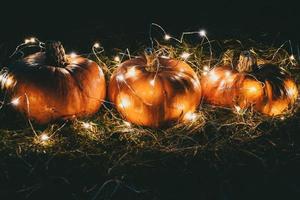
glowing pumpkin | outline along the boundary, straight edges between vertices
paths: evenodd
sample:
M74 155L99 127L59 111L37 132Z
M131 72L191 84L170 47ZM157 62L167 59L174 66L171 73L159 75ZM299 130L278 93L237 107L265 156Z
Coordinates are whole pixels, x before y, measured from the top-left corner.
M209 103L220 106L231 107L246 108L252 105L258 111L270 116L282 114L296 101L298 93L296 84L293 80L287 73L277 66L272 64L265 64L258 66L255 57L248 51L246 52L242 52L236 69L234 69L230 66L217 66L202 75L201 81L203 96L204 100Z
M199 80L196 74L188 64L182 61L178 60L160 57L153 55L146 55L140 57L128 60L124 62L116 69L111 78L109 86L109 97L111 101L124 118L133 123L144 126L155 127L159 127L164 126L176 121L185 119L193 113L199 104L201 96L201 89Z
M42 124L61 119L67 119L91 115L97 111L105 98L106 90L104 75L99 66L94 62L79 56L65 55L65 52L60 42L49 42L45 44L45 51L32 54L16 61L7 66L6 72L1 75L1 87L11 100L11 104L15 107L16 110L27 115L31 119L38 123Z

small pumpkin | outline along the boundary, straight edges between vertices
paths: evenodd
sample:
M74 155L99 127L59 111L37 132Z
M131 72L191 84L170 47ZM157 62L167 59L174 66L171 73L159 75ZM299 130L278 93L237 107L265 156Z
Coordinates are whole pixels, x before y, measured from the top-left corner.
M38 123L43 124L56 120L87 116L97 112L102 103L106 94L106 90L104 74L98 65L94 62L80 56L76 56L66 55L63 47L60 42L46 42L43 51L29 55L14 62L8 65L6 72L2 74L2 88L11 100L16 110L27 115L28 118L33 120Z
M234 69L229 65L221 65L213 68L202 76L201 81L203 96L204 100L209 103L220 106L231 107L246 108L252 105L257 111L270 116L275 116L284 113L297 99L298 92L296 84L292 78L283 70L277 66L269 63L258 65L255 57L250 51L245 51L241 53L236 69Z
M109 98L121 115L129 121L138 125L152 127L158 127L165 126L173 122L180 120L184 120L186 115L194 112L200 102L201 92L200 82L196 74L188 64L179 60L157 56L153 54L151 55L146 55L125 61L115 70L111 78L109 86Z

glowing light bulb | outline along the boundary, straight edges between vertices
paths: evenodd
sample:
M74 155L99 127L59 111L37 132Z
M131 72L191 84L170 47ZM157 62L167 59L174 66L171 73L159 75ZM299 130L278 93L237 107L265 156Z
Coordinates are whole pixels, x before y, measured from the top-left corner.
M176 108L181 111L182 110L186 109L185 108L185 105L180 103L178 103L177 105L176 103Z
M5 83L6 88L9 88L14 82L14 81L13 77L9 76L10 77L6 78ZM0 81L1 81L1 80L0 79Z
M124 121L124 123L127 127L131 127L131 123L126 121Z
M203 69L204 71L208 72L209 70L209 66L204 66Z
M234 105L235 108L237 113L240 113L241 111L241 107L239 106Z
M206 35L206 31L205 30L201 30L200 29L199 34L201 37L205 37Z
M209 73L211 74L209 75L212 82L213 81L214 82L218 80L219 78L219 76L213 71Z
M201 74L204 76L205 76L209 73L205 71Z
M248 91L252 93L255 93L259 90L254 86L252 86L248 88Z
M123 108L124 109L130 106L131 104L130 99L126 96L124 97L122 97L120 101L119 107Z
M98 43L96 43L92 46L95 48L100 48L100 44Z
M170 40L171 38L171 36L167 34L165 34L164 37L165 40Z
M168 59L171 57L163 55L162 54L161 58Z
M291 60L295 60L295 59L294 55L292 55L288 58Z
M24 40L24 42L25 44L34 43L36 42L36 39L33 37L29 38L28 38Z
M30 39L25 39L24 42L26 44L30 43Z
M282 121L286 119L284 118L286 117L282 116L280 118Z
M78 55L74 52L72 52L68 55L72 58L76 58L77 56Z
M114 59L115 62L120 62L120 57L119 56L115 56Z
M43 142L45 142L49 140L51 138L45 133L44 133L40 135L40 140Z
M226 77L228 77L232 74L231 73L230 71L226 71L225 74Z
M116 78L117 80L118 81L125 81L125 78L123 74L119 74L119 76L118 74Z
M87 122L83 122L82 125L83 128L86 129L91 129L92 127L92 125L91 124Z
M292 88L288 88L287 91L288 96L291 97L296 98L297 96L297 88L295 87L290 87Z
M197 114L193 112L187 112L184 116L184 120L193 121L195 121L197 118Z
M154 86L155 84L155 79L153 79L149 81L150 85Z
M134 77L136 74L136 72L135 67L132 67L127 71L126 76L130 77Z
M187 52L183 52L180 56L181 58L185 59L185 60L189 58L191 54Z
M12 98L11 104L15 106L19 105L20 101L19 102L19 98L14 98L13 100Z

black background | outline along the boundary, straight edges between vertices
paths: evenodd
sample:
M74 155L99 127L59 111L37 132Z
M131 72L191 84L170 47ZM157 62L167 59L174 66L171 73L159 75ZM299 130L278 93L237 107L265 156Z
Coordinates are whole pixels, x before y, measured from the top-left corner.
M116 48L137 48L140 44L145 45L149 44L148 36L149 26L152 21L161 25L169 32L175 36L179 36L181 32L191 30L197 30L204 27L207 31L210 39L226 39L230 38L243 39L253 38L260 40L267 40L267 42L292 40L296 44L300 38L300 15L298 1L255 1L245 0L235 1L231 0L217 1L205 0L191 1L187 0L173 1L158 1L154 0L138 1L118 1L114 0L104 1L97 1L41 1L7 2L1 6L1 20L0 43L4 44L8 43L12 46L21 41L26 37L35 36L43 40L47 40L54 39L63 41L69 48L79 51L88 51L91 45L96 41L100 41L107 49ZM268 39L260 38L268 34Z

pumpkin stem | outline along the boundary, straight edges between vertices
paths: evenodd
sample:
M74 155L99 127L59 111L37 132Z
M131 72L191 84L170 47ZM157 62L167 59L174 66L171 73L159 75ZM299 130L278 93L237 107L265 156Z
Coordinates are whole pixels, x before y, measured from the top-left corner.
M62 42L56 41L47 41L45 44L46 62L50 65L54 66L63 67L67 64L67 60L65 56L65 51L61 43Z
M257 60L254 54L250 51L242 51L240 55L237 67L237 70L240 72L251 72L257 68Z
M152 53L148 54L150 53L145 52L144 57L145 55L146 63L146 67L145 67L148 72L155 72L157 69L159 65L159 63L158 56L156 54Z

